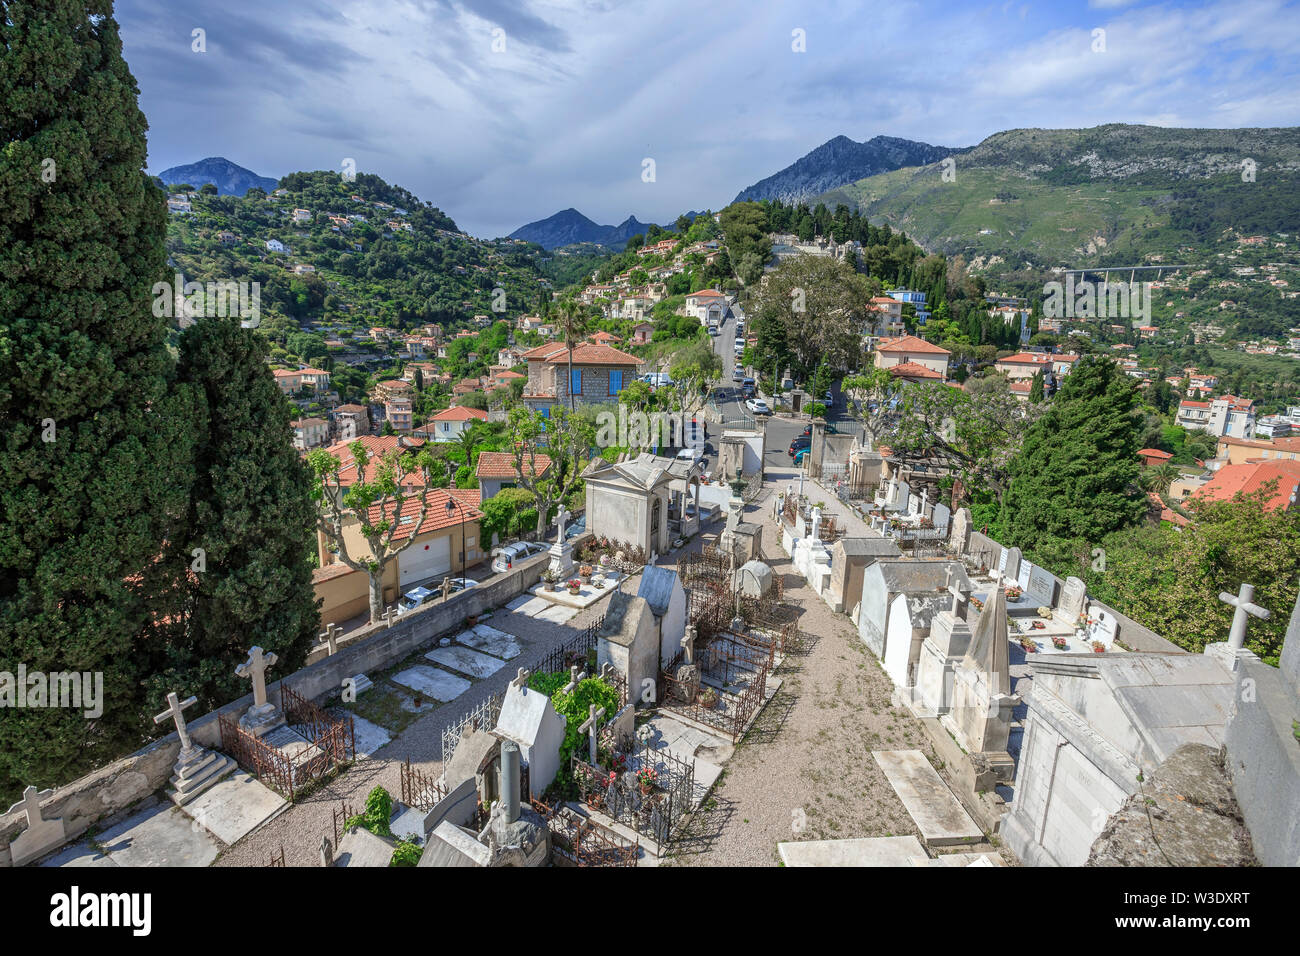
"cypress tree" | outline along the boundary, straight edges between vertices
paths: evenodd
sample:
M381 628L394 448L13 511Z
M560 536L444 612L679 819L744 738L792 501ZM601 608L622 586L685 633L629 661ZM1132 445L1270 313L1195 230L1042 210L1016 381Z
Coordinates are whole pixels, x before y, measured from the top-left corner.
M0 798L12 799L26 783L48 788L143 742L161 701L143 698L144 654L137 653L137 639L151 612L145 571L156 564L173 520L183 512L188 480L188 428L168 379L172 364L165 346L166 321L151 313L151 286L165 271L165 207L163 194L145 174L147 129L108 0L11 0L0 11L0 343L0 671L99 673L102 677L102 715L85 717L94 707L33 707L5 710L0 723Z
M1139 468L1140 427L1134 412L1139 400L1132 382L1110 359L1088 356L1080 359L1065 380L1045 415L1029 428L1019 456L1010 464L1011 484L1003 500L1009 542L1028 551L1044 552L1064 540L1083 540L1097 545L1106 534L1139 521L1145 512L1145 503L1135 484Z
M1040 404L1044 401L1044 379L1042 371L1036 371L1032 379L1029 395L1029 401L1033 403Z
M157 625L153 671L148 680L154 696L176 686L214 706L246 694L248 684L233 673L253 642L278 655L277 670L284 675L302 665L318 631L319 617L312 588L309 556L314 545L315 514L309 473L292 445L291 412L266 363L269 347L262 335L241 327L238 317L201 319L181 336L178 378L200 394L203 409L194 457L194 482L184 527L169 546L167 567L181 572L172 583L178 597L167 620Z

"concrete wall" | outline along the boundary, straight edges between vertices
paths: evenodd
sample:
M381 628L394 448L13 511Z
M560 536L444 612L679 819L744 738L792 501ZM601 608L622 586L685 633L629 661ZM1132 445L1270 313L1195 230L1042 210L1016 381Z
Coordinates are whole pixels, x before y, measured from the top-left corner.
M1285 674L1259 661L1247 659L1238 662L1234 713L1230 718L1225 733L1226 767L1258 858L1266 866L1300 866L1300 751L1290 722L1300 715L1300 706Z

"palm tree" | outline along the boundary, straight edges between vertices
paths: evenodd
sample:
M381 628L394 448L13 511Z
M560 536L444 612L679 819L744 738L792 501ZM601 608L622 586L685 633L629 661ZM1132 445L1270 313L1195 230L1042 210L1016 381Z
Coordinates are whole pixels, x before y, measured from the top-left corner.
M1139 481L1144 490L1157 492L1162 495L1167 494L1173 481L1179 477L1180 473L1177 467L1168 463L1146 467L1140 474Z
M565 341L568 352L568 387L571 411L576 410L576 404L572 387L572 355L578 339L586 334L589 318L584 306L574 298L567 298L560 303L558 309L558 320L564 331Z

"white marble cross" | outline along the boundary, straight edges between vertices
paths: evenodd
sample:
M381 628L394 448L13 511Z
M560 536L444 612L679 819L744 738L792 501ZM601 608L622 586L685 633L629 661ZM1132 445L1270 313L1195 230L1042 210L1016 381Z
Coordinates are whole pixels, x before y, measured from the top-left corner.
M337 651L337 640L342 628L330 622L320 636L328 648L328 652L330 656L334 655Z
M556 523L558 530L557 539L557 543L562 545L564 541L565 523L572 517L570 512L566 508L562 507L556 517Z
M590 764L596 765L597 755L598 729L598 721L605 716L607 710L603 707L598 709L594 704L589 704L589 719L579 726L579 733L587 733L589 737L589 748Z
M173 720L184 751L191 751L193 747L185 719L182 712L187 707L197 703L197 696L192 696L181 702L175 692L171 692L167 695L168 709L154 717L155 723L161 724L169 719Z
M44 820L40 808L40 804L42 796L51 794L53 790L39 791L35 785L30 785L24 789L22 803L26 813L29 828L33 828Z
M524 668L519 668L516 676L511 682L511 686L521 689L525 687L531 675L530 671Z
M1267 620L1271 615L1270 611L1253 603L1255 589L1253 585L1244 583L1240 585L1239 593L1236 597L1226 592L1220 592L1219 599L1235 608L1234 615L1228 640L1231 649L1236 650L1243 649L1249 616Z
M248 660L236 668L237 677L251 678L253 685L254 707L263 707L266 703L265 670L277 663L278 657L275 653L266 654L260 646L255 646L250 649Z

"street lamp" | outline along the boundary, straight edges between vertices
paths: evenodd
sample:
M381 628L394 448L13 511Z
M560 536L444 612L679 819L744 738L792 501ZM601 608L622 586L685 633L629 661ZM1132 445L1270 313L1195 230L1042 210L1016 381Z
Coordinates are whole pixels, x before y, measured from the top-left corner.
M461 517L461 537L460 541L461 569L461 578L463 579L465 571L465 561L466 557L465 542L465 515L464 506L452 496L449 491L449 496L445 507L449 518L455 513L455 509L459 508ZM444 595L444 602L450 594L451 589L449 587L447 595Z

